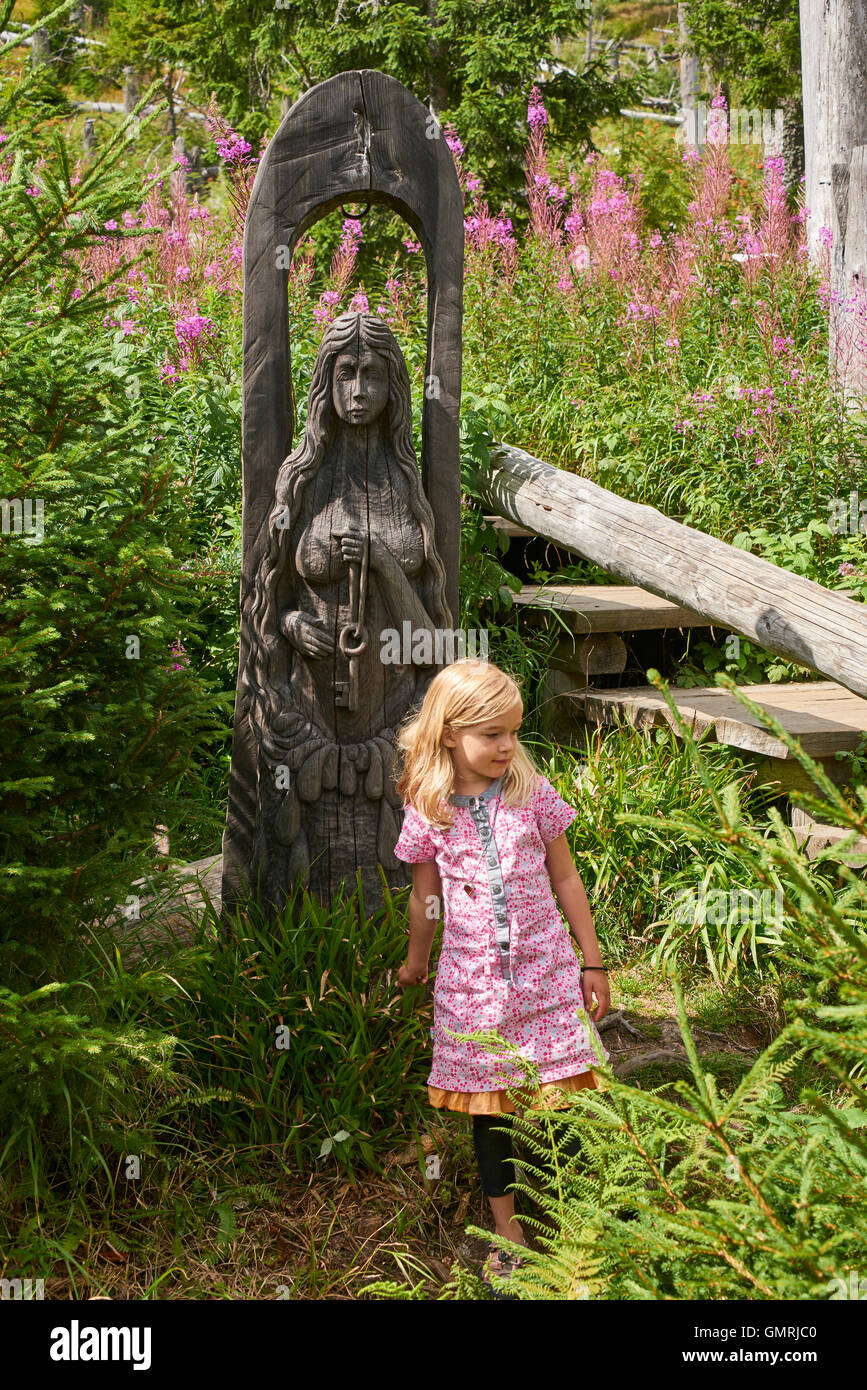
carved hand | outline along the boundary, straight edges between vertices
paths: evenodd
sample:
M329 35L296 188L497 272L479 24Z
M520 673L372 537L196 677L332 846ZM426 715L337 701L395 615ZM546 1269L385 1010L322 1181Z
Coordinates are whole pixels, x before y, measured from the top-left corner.
M311 618L295 610L291 610L284 613L281 620L281 629L286 638L297 650L310 657L319 658L332 654L334 650L334 637L327 632L319 629L324 620Z
M341 534L339 541L343 559L348 563L361 563L363 559L365 542L364 534ZM370 561L373 565L374 543L371 538L370 549Z

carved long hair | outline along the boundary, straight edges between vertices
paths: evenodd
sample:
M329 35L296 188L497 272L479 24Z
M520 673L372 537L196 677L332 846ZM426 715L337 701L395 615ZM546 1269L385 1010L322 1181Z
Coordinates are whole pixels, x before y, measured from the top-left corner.
M369 314L345 313L337 317L323 335L314 367L303 440L281 465L275 484L274 504L268 520L269 547L256 575L250 611L250 655L244 682L251 696L250 715L256 736L268 758L278 762L288 743L282 732L289 722L289 679L292 657L289 644L280 631L281 592L293 589L298 579L289 538L301 509L303 494L344 426L333 405L333 365L341 351L357 346L374 350L388 361L389 399L382 415L383 435L408 486L410 508L422 531L425 562L420 578L422 601L435 626L451 629L451 618L445 596L445 571L434 544L434 516L422 487L412 436L412 403L410 382L400 345L384 321Z

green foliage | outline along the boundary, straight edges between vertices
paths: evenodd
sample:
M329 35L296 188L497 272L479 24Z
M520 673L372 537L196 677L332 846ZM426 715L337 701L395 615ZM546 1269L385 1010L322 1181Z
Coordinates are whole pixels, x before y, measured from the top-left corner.
M537 1181L516 1188L535 1197L542 1215L521 1220L536 1230L541 1251L521 1250L526 1265L509 1278L508 1289L522 1299L835 1300L850 1298L867 1254L867 1091L863 1085L867 1021L867 884L839 861L837 893L829 895L775 812L770 834L745 820L735 787L716 788L702 748L682 729L686 750L716 809L716 825L698 824L695 815L620 816L619 821L687 839L715 840L740 862L747 879L763 882L774 872L783 884L788 922L768 941L768 950L797 970L805 991L788 1005L790 1020L739 1081L724 1088L698 1053L687 1018L679 967L673 960L669 969L690 1076L664 1086L636 1089L598 1065L604 1088L570 1094L554 1131L549 1111L523 1109L514 1089L522 1165ZM867 791L858 788L858 807L852 806L792 741L821 798L804 800L865 833ZM420 1286L404 1287L401 1295L391 1281L366 1289L370 1297L417 1297ZM441 1298L467 1297L468 1276L462 1275L439 1293ZM563 1124L569 1137L580 1139L580 1155L563 1159ZM504 1040L477 1035L477 1041L500 1053ZM532 1064L520 1059L530 1086L539 1078ZM765 725L786 738L775 720ZM758 707L738 696L759 718Z
M195 596L177 587L174 570L191 552L188 510L174 459L165 459L159 445L164 390L154 360L133 359L121 332L107 334L101 321L119 295L110 266L92 285L81 274L82 257L106 244L104 223L116 221L140 188L138 175L118 169L127 136L121 131L80 176L74 173L64 139L48 130L26 77L13 97L0 104L8 177L0 183L0 222L5 236L0 258L0 493L6 501L0 545L0 737L4 750L0 803L0 897L3 935L26 978L39 978L88 903L95 913L125 894L160 818L165 784L180 775L217 725L218 697L192 669L173 661L172 642L199 623Z
M198 948L172 967L183 993L170 993L157 1019L180 1040L186 1060L181 1070L190 1092L220 1092L219 1105L199 1115L200 1132L218 1142L256 1151L267 1149L292 1160L298 1171L312 1171L335 1162L352 1174L359 1163L377 1167L379 1156L404 1133L414 1087L422 1094L429 1053L430 1006L420 999L421 990L398 991L394 980L407 948L400 901L388 896L384 906L372 915L364 912L355 893L340 896L324 907L297 885L278 921L268 923L253 903L238 912L230 935L223 936L214 914L206 914L201 923Z
M7 1197L3 1217L13 1215L8 1202L52 1210L70 1189L82 1197L89 1184L104 1173L112 1188L122 1154L142 1150L146 1143L133 1099L143 1077L169 1082L176 1039L139 1025L118 1023L115 1012L130 991L105 980L65 982L53 982L22 996L0 985L0 1134L0 1160Z
M710 62L714 75L726 84L735 85L745 103L771 107L790 97L801 98L801 56L798 0L687 0L686 8L692 42L697 54Z
M734 887L748 889L754 885L738 878L738 865L725 845L716 844L712 832L721 787L729 784L739 789L743 817L751 823L762 824L770 793L750 786L749 766L726 746L702 743L702 761L697 763L671 729L637 730L623 723L608 731L586 735L583 766L571 751L557 748L547 762L547 774L555 787L580 813L566 832L591 903L604 959L618 962L640 950L652 950L664 932L668 913L675 913L688 896ZM680 827L687 816L696 830L687 836ZM684 923L679 936L685 940L688 934Z
M227 0L218 7L200 5L194 0L162 0L156 10L149 0L111 0L109 50L118 66L133 60L155 74L160 64L185 65L192 93L203 106L214 91L223 114L250 138L259 139L277 108L279 92L293 97L340 72L368 67L388 73L434 109L441 121L455 121L463 136L473 142L475 170L502 199L520 182L527 99L541 60L550 54L552 35L564 36L581 27L583 14L568 0L510 0L495 7L482 0L403 0L399 3L336 4L331 0L293 0L281 5L268 0ZM545 84L545 98L560 141L590 143L593 123L603 114L613 114L635 95L632 82L609 82L600 63L583 72L559 72Z

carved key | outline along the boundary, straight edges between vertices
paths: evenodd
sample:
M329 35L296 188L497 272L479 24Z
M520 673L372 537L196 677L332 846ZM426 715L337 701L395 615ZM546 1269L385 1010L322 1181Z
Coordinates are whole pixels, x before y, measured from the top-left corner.
M335 704L355 713L359 707L360 669L358 658L367 648L368 634L363 625L366 596L369 555L369 540L365 538L364 558L361 564L349 563L349 590L350 622L341 629L338 639L338 648L348 660L348 681L335 682Z

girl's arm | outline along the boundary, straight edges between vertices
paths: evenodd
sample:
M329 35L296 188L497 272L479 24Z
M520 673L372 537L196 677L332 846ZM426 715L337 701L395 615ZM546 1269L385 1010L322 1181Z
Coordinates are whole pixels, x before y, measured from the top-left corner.
M442 889L439 871L435 862L413 863L413 883L409 906L409 940L406 964L398 972L398 984L402 987L413 984L423 984L427 982L429 957L442 906Z
M601 966L603 962L585 889L572 858L565 832L547 844L546 866L554 893L566 917L587 966ZM582 979L585 1002L589 1009L593 993L597 994L598 1006L592 1016L595 1022L606 1014L611 1003L607 975L600 970L594 970Z

